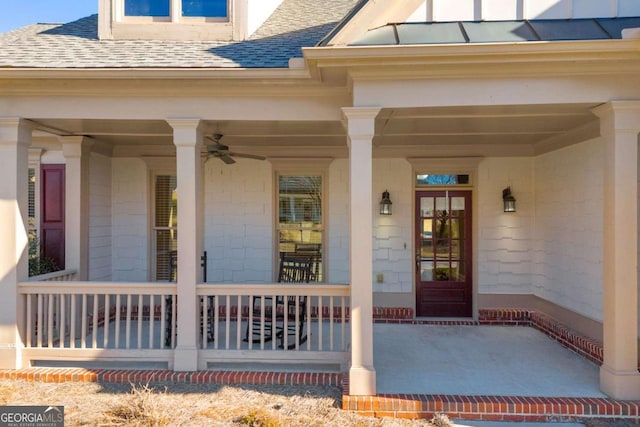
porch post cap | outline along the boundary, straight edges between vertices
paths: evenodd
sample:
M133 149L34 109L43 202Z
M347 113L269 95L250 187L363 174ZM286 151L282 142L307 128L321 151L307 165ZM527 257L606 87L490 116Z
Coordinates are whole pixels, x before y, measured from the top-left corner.
M640 39L640 28L628 28L622 30L622 39Z

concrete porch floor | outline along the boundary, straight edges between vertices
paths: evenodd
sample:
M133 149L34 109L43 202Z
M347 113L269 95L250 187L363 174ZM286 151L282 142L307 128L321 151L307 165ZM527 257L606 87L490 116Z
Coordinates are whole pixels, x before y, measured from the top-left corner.
M412 394L471 395L606 398L599 390L599 367L567 349L546 335L531 327L503 326L448 326L397 324L374 324L374 364L376 369L378 394Z
M629 420L640 420L640 402L621 402L607 398L599 390L599 366L567 349L535 327L519 326L441 325L386 324L377 322L374 326L374 361L377 373L378 396L343 396L343 408L366 415L429 418L440 411L464 426L475 426L476 420L488 422L480 425L511 426L500 421L575 422L571 426L580 426L576 422L584 418L623 418ZM127 370L56 368L35 368L18 371L0 372L0 377L50 381L145 382L163 381L174 382L198 382L252 384L314 384L337 385L342 383L343 374L336 372L310 372L301 365L298 372L267 372L261 367L250 364L236 367L234 371L211 370L191 373L143 369ZM348 394L348 383L344 383L344 391Z

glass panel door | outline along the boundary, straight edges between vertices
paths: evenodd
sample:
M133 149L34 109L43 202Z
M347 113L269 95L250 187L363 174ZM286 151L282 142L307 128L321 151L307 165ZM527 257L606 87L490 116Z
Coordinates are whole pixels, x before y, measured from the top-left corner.
M438 316L467 317L471 315L471 281L470 206L471 193L467 191L422 191L417 193L416 207L417 228L416 279L417 316Z

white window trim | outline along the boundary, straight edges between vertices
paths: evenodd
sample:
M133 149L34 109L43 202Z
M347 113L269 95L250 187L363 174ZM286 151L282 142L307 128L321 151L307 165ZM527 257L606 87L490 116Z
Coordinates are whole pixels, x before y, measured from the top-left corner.
M273 167L273 178L274 182L273 187L273 219L273 263L274 281L276 281L278 273L280 256L279 251L279 176L297 176L311 175L321 176L322 181L322 226L321 230L322 242L322 249L321 253L322 259L322 273L323 282L326 282L328 267L328 259L329 254L327 241L329 220L328 222L329 207L328 204L329 199L328 194L328 176L329 166L334 159L332 158L315 158L311 159L307 158L302 159L298 158L268 158Z
M181 0L172 0L169 17L125 16L124 11L125 0L99 0L99 24L98 33L100 39L155 40L225 40L229 41L238 40L244 40L248 35L248 0L228 0L227 17L222 18L214 17L181 17Z
M148 269L147 280L152 281L156 281L156 262L157 256L156 251L155 202L155 182L156 176L165 175L177 175L176 162L174 157L145 157L144 160L147 166L147 173L148 179L147 186L148 220L147 218L148 230L147 249Z
M412 166L413 170L412 177L414 188L419 189L437 189L441 187L450 189L455 188L475 188L477 179L477 173L478 165L482 159L481 157L455 158L415 158L411 157L406 159ZM444 185L442 186L434 185L421 185L417 184L416 176L422 174L465 174L469 176L469 184Z
M40 215L41 202L40 198L41 186L41 159L43 150L38 148L30 148L28 152L28 169L34 169L35 182L34 195L34 212L35 220L33 226L28 225L28 230L35 230L37 238L40 238L40 221L41 213Z

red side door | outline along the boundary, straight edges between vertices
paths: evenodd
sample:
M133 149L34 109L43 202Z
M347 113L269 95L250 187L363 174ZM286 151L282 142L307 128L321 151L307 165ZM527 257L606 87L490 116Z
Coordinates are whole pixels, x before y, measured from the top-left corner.
M65 269L65 165L59 164L43 164L41 167L41 185L40 189L41 197L41 217L40 242L41 250L44 256L52 258L60 269Z
M416 304L417 316L434 317L472 317L472 264L471 191L442 191L417 191L416 196Z

